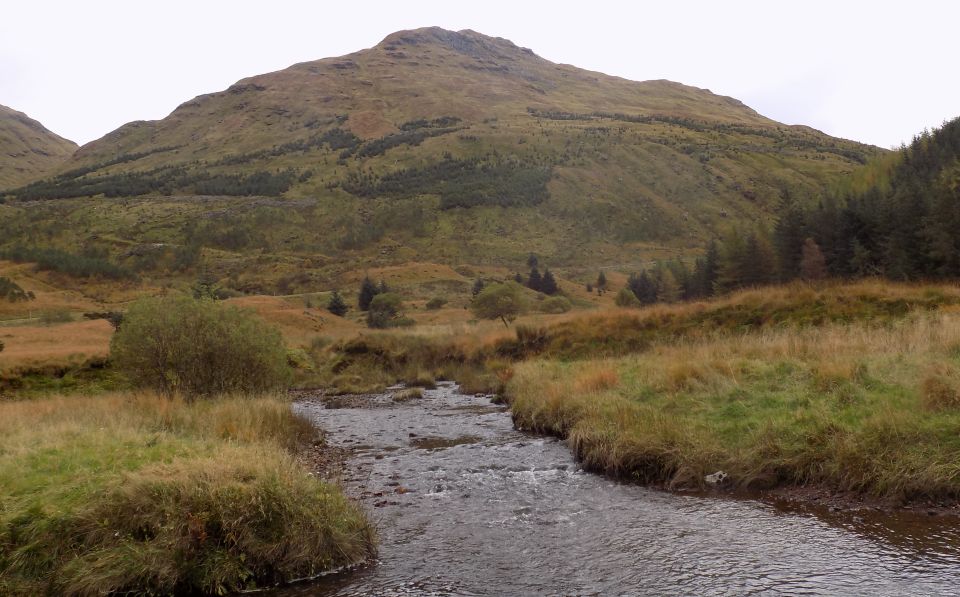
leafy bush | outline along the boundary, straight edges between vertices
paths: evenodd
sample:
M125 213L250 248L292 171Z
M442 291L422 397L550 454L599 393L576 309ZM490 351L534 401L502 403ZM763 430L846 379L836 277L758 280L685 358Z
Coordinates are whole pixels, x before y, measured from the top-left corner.
M371 301L367 315L367 323L369 327L381 329L391 327L398 327L412 325L413 321L402 316L403 307L403 303L401 298L398 294L390 292L378 293Z
M123 324L111 341L111 356L116 366L138 385L152 388L167 395L181 394L188 398L234 393L261 392L285 386L289 376L286 353L279 330L243 309L207 300L198 300L180 296L141 299L133 304L124 317Z
M540 310L544 313L555 314L566 313L572 309L572 303L566 297L560 296L556 296L547 298L540 303Z
M641 303L633 291L628 288L622 288L618 293L615 300L616 306L622 307L637 308L641 306Z
M521 313L525 310L525 302L522 288L518 283L511 282L489 284L472 300L471 309L478 318L487 319L501 319L505 326L509 327L509 322L514 320Z

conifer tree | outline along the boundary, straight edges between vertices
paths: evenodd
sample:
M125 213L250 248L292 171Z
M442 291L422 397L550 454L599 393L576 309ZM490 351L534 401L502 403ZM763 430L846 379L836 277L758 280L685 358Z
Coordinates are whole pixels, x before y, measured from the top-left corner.
M365 276L361 284L361 287L358 296L358 306L360 310L365 311L369 309L370 305L374 298L379 292L378 288L368 276Z
M596 285L595 285L599 295L600 294L607 290L608 283L607 279L603 271L600 271L597 278Z
M694 292L692 298L710 297L714 294L718 271L720 256L720 251L716 241L712 240L708 246L704 256L696 260L693 276Z
M530 272L527 283L527 287L535 291L540 292L542 285L542 277L537 267L533 267Z
M788 281L800 275L800 259L802 248L807 237L805 219L803 210L791 200L787 193L779 209L780 216L774 229L773 236L773 241L776 251L779 277L780 281Z
M677 302L682 298L682 289L671 270L667 268L663 268L660 272L657 287L656 300L660 302L672 303Z
M548 295L553 295L557 293L559 289L555 279L551 271L547 268L544 273L540 285L540 291Z
M655 303L657 299L657 285L645 269L639 274L632 274L628 280L628 287L643 305L647 305Z
M334 290L327 304L327 310L331 313L339 317L343 317L347 312L349 308L342 297L338 290Z

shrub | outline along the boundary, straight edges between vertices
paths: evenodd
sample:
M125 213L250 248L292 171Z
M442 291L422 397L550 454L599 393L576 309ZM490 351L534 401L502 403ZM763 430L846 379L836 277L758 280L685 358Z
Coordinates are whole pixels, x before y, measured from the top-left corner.
M572 303L566 297L558 296L545 299L540 305L540 310L544 313L556 314L565 313L572 309Z
M279 330L247 311L207 299L197 300L182 296L170 296L142 299L133 304L125 316L123 324L111 340L111 359L137 385L152 388L167 395L181 394L188 398L223 394L260 392L282 387L288 380L287 356Z
M327 310L334 315L342 317L346 314L349 308L344 300L338 291L334 290L330 298L327 306Z
M403 305L402 299L398 294L390 292L385 292L376 295L371 302L367 314L367 323L369 327L381 329L391 327L398 327L412 324L412 320L402 317Z
M620 307L635 308L639 308L642 304L635 294L628 288L622 288L618 293L615 299L616 305Z
M447 303L446 299L439 297L434 297L427 302L425 306L427 310L437 310L443 307Z

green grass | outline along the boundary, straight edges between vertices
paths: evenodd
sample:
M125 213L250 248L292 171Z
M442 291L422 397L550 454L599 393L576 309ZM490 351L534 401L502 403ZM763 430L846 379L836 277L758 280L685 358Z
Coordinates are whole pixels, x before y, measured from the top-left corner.
M588 468L615 476L677 488L702 488L705 475L723 470L735 489L762 489L787 485L820 485L897 500L924 498L955 500L960 498L960 412L958 408L960 320L956 314L917 313L887 325L829 324L818 328L753 331L721 338L668 342L636 355L611 359L568 362L541 360L517 364L506 390L518 426L569 438L571 447Z
M363 513L334 487L313 478L296 462L291 451L315 434L309 424L295 417L282 399L227 399L188 405L147 395L115 394L92 398L51 398L0 404L0 554L0 594L48 593L86 595L127 592L137 594L222 593L310 575L365 560L374 550L373 532Z

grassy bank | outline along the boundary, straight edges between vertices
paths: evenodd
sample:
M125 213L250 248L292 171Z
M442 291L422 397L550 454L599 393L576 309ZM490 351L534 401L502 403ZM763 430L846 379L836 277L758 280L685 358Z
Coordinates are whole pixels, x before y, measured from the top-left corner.
M374 549L373 531L362 512L344 498L339 489L312 478L295 460L291 450L315 437L312 426L291 414L289 403L279 398L227 399L191 403L165 400L149 394L112 394L96 397L62 397L0 403L0 577L0 594L221 593L310 575L366 559Z
M588 468L619 477L676 488L703 487L706 475L721 470L729 474L729 487L754 489L814 484L899 500L926 498L953 500L960 498L960 316L950 307L936 311L916 309L898 319L882 317L879 322L829 323L816 327L770 327L716 337L689 338L653 345L647 351L630 356L578 361L538 360L517 364L506 388L517 426L568 437L572 448Z

